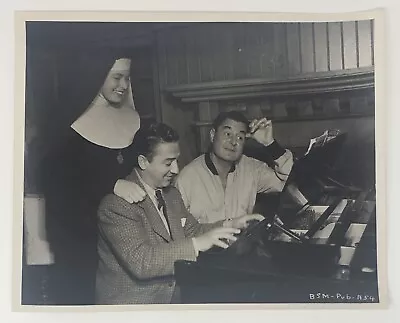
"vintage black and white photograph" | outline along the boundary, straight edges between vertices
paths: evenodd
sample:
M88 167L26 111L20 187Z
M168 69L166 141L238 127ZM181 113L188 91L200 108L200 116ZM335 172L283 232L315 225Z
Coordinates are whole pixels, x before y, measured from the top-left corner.
M378 212L376 158L376 19L295 21L226 21L210 20L98 21L43 19L20 19L22 33L25 90L22 111L24 130L23 208L15 217L22 218L20 268L15 269L20 279L20 305L61 306L171 304L376 304L382 303L377 224L383 225L384 215Z

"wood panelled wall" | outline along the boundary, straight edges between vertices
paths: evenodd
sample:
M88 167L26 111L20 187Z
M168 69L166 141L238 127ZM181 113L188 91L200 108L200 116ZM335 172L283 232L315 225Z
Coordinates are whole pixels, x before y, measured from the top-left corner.
M231 80L250 78L285 78L301 74L349 69L374 65L374 60L372 47L373 41L373 22L369 21L302 23L212 23L194 24L190 26L171 28L161 32L158 37L161 63L167 66L162 83L169 85L187 84L203 82Z
M276 137L285 146L294 149L305 146L312 136L320 135L326 128L337 128L351 133L351 137L357 140L373 142L374 134L374 99L373 76L374 56L373 49L374 37L372 20L360 21L304 23L200 23L161 30L156 34L158 90L160 118L178 130L181 136L182 166L207 149L210 122L221 110L232 109L242 110L250 119L255 116L266 115L274 120ZM270 89L280 82L301 82L320 77L334 78L337 74L356 73L360 72L371 78L370 84L355 91L350 89L314 94L303 90L301 85L295 89L306 94L294 96L287 93L270 96ZM349 79L344 82L352 87L353 81ZM266 90L258 90L264 85ZM315 90L320 85L314 85ZM242 91L239 95L237 89Z

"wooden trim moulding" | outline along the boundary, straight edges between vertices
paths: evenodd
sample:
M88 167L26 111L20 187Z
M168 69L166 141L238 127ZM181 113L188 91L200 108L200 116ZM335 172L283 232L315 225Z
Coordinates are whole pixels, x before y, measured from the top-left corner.
M165 91L174 97L184 102L196 102L246 99L260 97L264 97L313 94L354 90L365 89L374 87L374 67L368 67L331 72L320 72L282 79L275 80L267 79L248 79L229 81L217 81L201 83L186 84L167 87Z
M314 116L300 117L302 116L294 117L283 117L278 118L270 117L269 119L276 123L306 122L313 121L342 119L365 118L371 118L376 116L373 112L369 112L364 114L340 114L332 115L318 116ZM193 123L193 126L200 127L209 127L214 123L211 121L197 121Z

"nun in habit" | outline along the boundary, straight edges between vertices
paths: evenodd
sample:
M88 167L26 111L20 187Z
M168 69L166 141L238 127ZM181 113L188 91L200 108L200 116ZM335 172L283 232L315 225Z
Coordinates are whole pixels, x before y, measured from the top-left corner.
M55 260L50 277L50 287L54 303L58 305L75 305L94 304L95 275L97 267L97 210L101 199L107 194L113 192L128 201L135 192L130 183L122 179L132 172L134 151L131 145L135 134L140 126L140 118L135 108L130 80L130 59L126 58L112 59L111 69L103 76L104 84L96 88L97 93L82 93L89 89L66 68L64 78L60 80L60 90L65 90L66 96L62 98L64 102L61 116L65 117L72 109L75 113L85 101L85 96L91 96L92 100L85 109L69 126L64 136L45 163L44 190L46 204L46 217L47 235ZM87 78L99 72L99 60L96 56L96 64L86 66L80 65ZM87 72L89 66L94 73Z

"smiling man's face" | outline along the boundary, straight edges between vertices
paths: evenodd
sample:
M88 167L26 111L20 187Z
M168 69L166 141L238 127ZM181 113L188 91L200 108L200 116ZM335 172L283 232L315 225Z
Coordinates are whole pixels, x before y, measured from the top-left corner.
M179 173L178 160L180 154L179 143L177 142L165 142L157 144L154 148L152 157L148 158L144 157L146 161L144 163L142 176L146 183L155 189L167 187L171 185L176 175Z
M213 153L219 158L225 161L231 162L235 162L242 156L246 135L247 125L241 122L235 121L230 119L226 119L216 130L212 129L210 133L212 145Z

